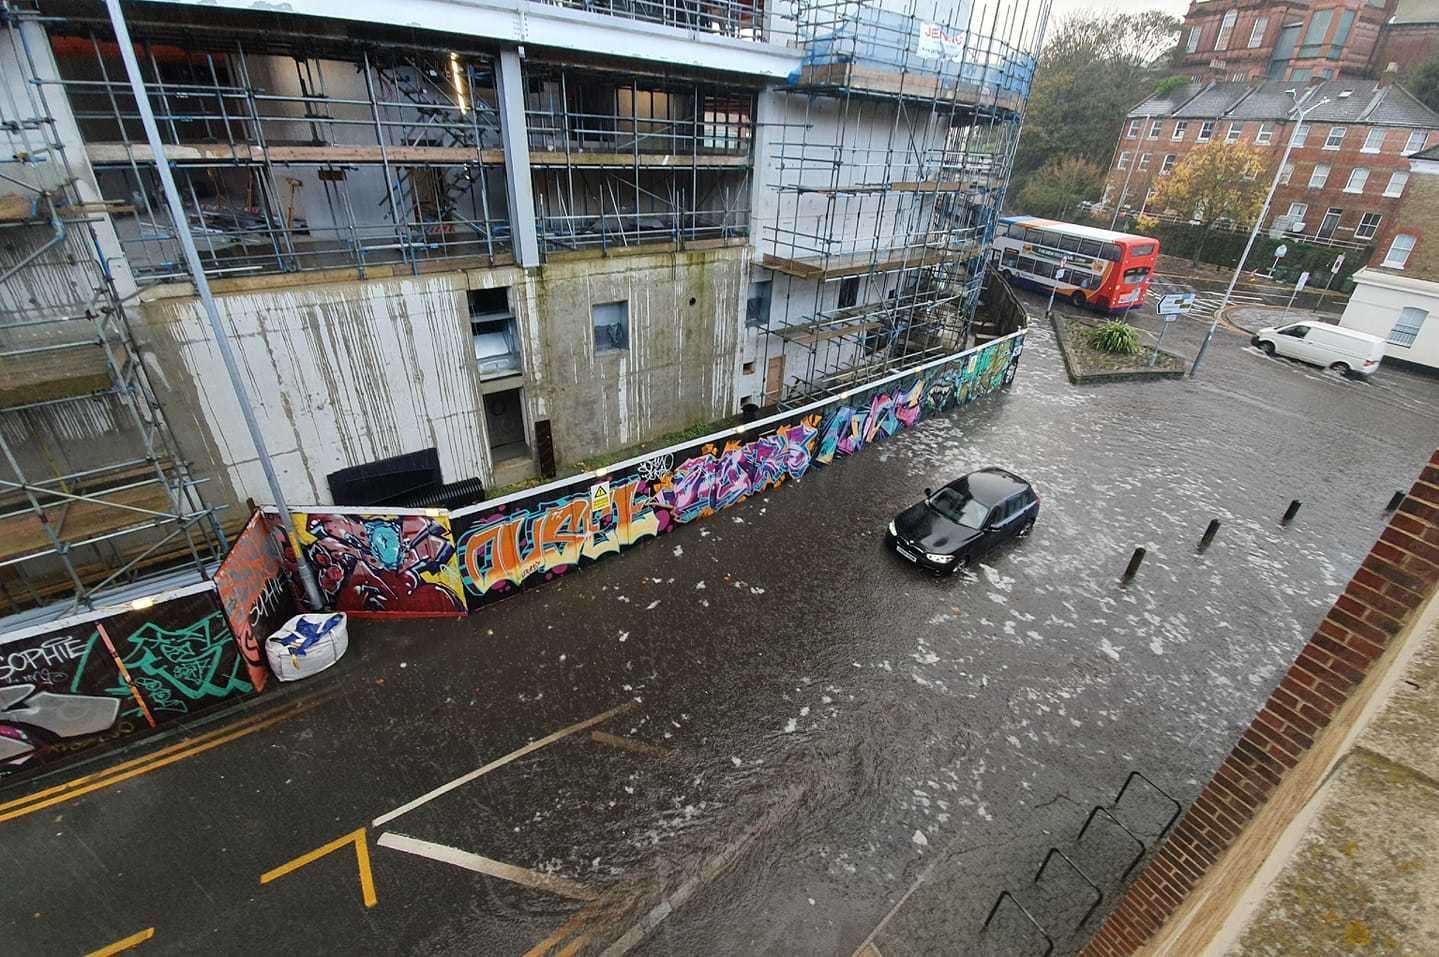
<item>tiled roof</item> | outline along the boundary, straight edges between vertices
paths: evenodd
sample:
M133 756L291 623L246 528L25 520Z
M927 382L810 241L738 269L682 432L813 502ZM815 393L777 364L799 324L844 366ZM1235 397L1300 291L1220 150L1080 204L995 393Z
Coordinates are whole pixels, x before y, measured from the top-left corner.
M1401 87L1373 80L1340 78L1311 85L1282 81L1267 81L1252 85L1241 82L1220 82L1203 85L1187 84L1165 96L1152 96L1128 112L1130 117L1165 117L1279 121L1289 119L1294 112L1294 100L1289 94L1290 89L1298 92L1301 104L1330 100L1307 115L1310 123L1338 123L1439 129L1439 116Z

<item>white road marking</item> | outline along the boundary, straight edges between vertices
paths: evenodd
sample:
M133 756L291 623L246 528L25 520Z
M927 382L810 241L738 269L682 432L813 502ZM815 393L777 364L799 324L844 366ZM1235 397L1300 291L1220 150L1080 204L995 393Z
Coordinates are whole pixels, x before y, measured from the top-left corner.
M558 896L592 902L599 896L596 890L581 883L498 861L474 853L392 832L385 832L376 840L378 846L397 850L515 883Z
M622 705L594 717L562 729L528 744L462 776L436 788L401 806L374 819L371 825L377 828L455 789L517 759L547 746L570 735L602 723L637 706L633 701Z

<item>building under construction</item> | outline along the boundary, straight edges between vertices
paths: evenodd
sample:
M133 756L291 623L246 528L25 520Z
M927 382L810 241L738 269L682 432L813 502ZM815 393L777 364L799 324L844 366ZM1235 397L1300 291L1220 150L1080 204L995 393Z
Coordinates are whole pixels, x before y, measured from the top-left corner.
M286 3L282 13L241 3L124 3L141 81L163 143L152 149L107 8L98 2L0 0L0 126L4 132L0 265L0 615L60 602L85 604L180 564L204 576L251 500L269 497L180 249L182 230L193 236L287 498L304 503L369 505L450 503L757 406L795 405L968 346L985 286L984 253L1006 185L1048 1L930 3L577 0L558 4L511 0L512 17L472 4ZM184 223L169 215L156 163L172 169L185 207Z

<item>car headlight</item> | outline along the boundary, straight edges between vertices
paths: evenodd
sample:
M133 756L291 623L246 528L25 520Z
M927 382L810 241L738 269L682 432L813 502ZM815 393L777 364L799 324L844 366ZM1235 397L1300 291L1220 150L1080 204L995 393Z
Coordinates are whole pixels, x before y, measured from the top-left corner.
M955 559L955 555L949 555L926 553L926 558L930 561L939 564L947 564L952 563Z
M897 537L897 529L895 524L892 520L888 525L887 529L890 536Z

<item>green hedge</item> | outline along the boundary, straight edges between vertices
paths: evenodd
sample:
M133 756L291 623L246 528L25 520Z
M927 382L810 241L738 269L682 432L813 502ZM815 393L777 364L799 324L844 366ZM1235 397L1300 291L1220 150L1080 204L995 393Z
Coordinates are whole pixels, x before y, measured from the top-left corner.
M1350 276L1370 260L1374 252L1373 245L1355 249L1341 249L1292 239L1274 240L1262 232L1257 238L1246 265L1248 271L1267 270L1275 261L1274 251L1280 244L1288 247L1286 256L1280 262L1275 276L1280 283L1294 283L1303 271L1311 272L1310 287L1323 288L1328 280L1330 268L1337 255L1343 253L1345 260L1331 287L1336 291L1351 292L1353 285ZM1248 235L1217 230L1204 237L1204 228L1183 223L1160 223L1148 232L1160 241L1162 254L1191 260L1203 237L1201 262L1231 268L1237 265ZM1133 227L1121 220L1120 229Z

